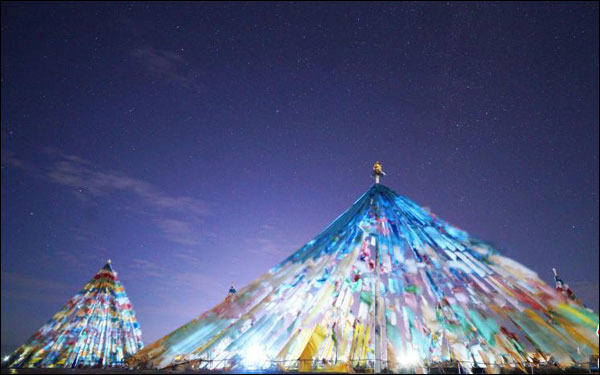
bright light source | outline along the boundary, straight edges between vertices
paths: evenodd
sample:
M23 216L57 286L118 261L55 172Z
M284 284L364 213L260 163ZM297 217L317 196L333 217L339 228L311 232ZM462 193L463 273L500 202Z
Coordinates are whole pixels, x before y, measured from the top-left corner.
M415 366L420 363L420 359L419 352L414 349L410 348L407 351L398 357L398 361L402 366L406 367L410 367Z
M243 359L241 363L243 367L249 370L257 370L268 367L271 359L261 346L257 345L250 345L243 355Z

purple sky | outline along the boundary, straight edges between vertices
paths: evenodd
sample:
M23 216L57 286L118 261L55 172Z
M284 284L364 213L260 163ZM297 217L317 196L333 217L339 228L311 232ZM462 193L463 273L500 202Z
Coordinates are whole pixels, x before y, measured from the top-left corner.
M240 288L300 247L343 211L372 184L369 174L374 161L380 159L388 176L383 183L468 232L495 244L503 253L528 266L550 283L553 265L584 301L598 312L599 30L598 3L264 3L260 4L72 3L2 3L1 149L1 300L2 344L20 344L70 299L110 257L137 312L146 344L152 342L224 299L232 280Z

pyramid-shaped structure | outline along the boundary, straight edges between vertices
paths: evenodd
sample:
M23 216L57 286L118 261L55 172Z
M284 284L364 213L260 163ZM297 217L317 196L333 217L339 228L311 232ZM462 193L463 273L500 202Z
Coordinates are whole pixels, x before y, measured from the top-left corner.
M122 365L125 357L133 354L143 347L140 327L136 319L134 310L116 273L113 269L109 260L106 264L83 289L78 293L25 343L16 350L3 364L8 367L17 368L39 367L43 368L60 367L68 368L77 367L112 367Z
M345 371L362 367L372 367L376 370L402 371L406 368L451 362L465 368L488 367L492 370L505 366L523 368L529 362L550 360L563 366L586 361L589 355L598 354L597 315L549 287L532 271L515 261L501 255L489 245L448 224L410 200L379 184L375 184L348 209L312 240L253 282L208 311L134 355L128 362L141 368L165 368L177 365L191 368L244 370L273 368L306 371L323 369Z

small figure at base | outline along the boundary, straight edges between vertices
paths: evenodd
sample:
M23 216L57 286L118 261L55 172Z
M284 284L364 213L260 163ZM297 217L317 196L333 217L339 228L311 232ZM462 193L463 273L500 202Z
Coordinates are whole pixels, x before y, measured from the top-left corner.
M229 301L230 300L237 294L237 291L234 286L233 281L229 290L225 300Z

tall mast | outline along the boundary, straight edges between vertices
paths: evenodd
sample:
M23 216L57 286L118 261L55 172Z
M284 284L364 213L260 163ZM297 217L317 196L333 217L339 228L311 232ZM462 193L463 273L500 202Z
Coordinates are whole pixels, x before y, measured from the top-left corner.
M375 321L375 337L374 350L375 354L374 373L381 373L382 367L382 347L381 332L382 326L381 322L380 289L380 283L381 275L379 237L377 225L378 225L378 220L374 231L375 240L375 272L376 276L375 285L374 315ZM374 175L376 184L379 184L381 175L385 176L381 165L378 160L374 165L372 174ZM372 196L371 201L371 208L377 220L379 217L378 211Z
M381 336L380 307L381 309L379 298L380 300L380 260L379 239L377 234L376 237L376 257L375 262L376 274L375 297L375 358L374 373L381 373L381 369L382 365L381 360L382 360L381 349Z

